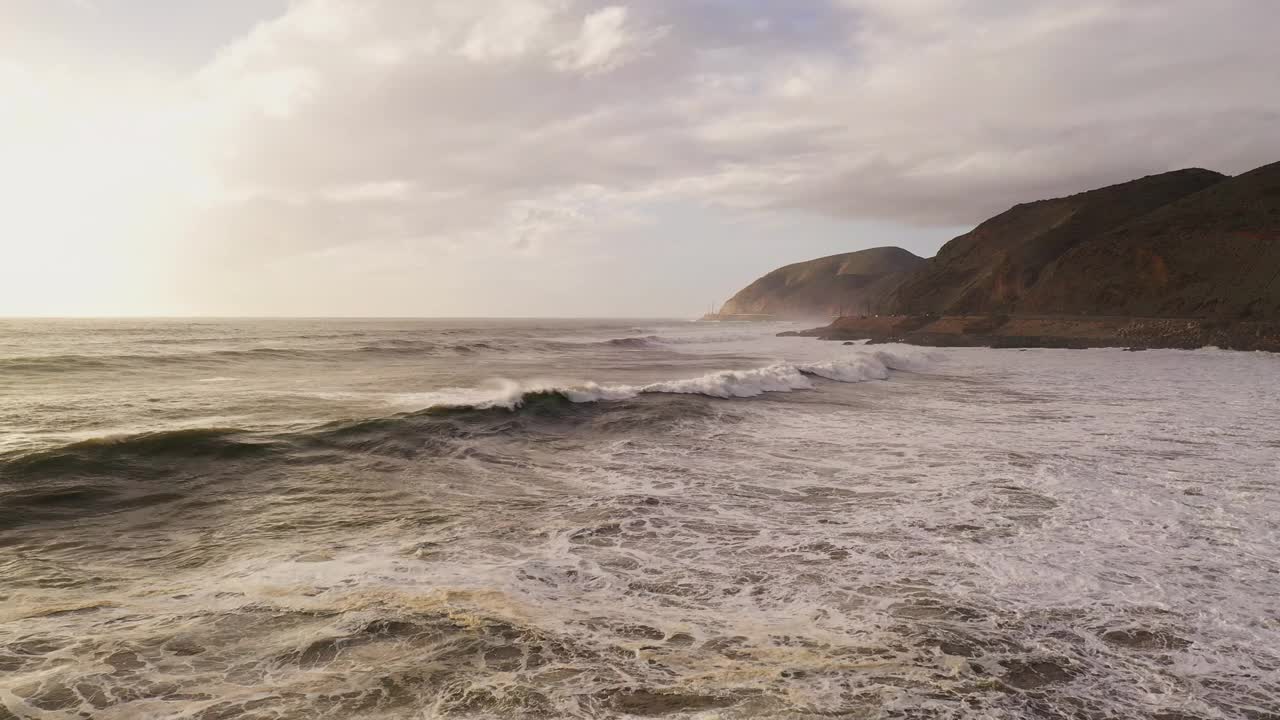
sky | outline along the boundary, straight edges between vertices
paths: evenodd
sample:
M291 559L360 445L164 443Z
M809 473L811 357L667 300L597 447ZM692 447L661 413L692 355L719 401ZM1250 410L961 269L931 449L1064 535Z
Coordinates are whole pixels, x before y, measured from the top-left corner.
M1070 193L1182 167L1203 167L1234 174L1280 159L1280 2L1265 0L258 0L0 0L0 315L430 316L695 317L782 263L894 244L928 257L951 238L1016 203Z

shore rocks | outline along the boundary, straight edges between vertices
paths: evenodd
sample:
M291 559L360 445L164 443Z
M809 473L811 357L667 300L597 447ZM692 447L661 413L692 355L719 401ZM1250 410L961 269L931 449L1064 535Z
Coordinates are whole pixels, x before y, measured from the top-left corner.
M1193 349L1208 347L1237 350L1280 352L1280 322L1156 318L1024 316L918 316L881 316L843 317L824 327L784 334L850 343L861 340L871 343L899 343L943 347L1040 348L1076 349L1119 347L1134 352L1155 348Z

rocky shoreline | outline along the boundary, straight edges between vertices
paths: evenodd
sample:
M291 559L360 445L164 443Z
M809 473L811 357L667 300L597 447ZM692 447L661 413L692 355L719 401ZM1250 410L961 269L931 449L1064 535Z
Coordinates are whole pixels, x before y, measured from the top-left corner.
M926 314L841 317L827 326L796 332L784 332L781 336L815 337L833 341L869 341L873 343L901 343L938 347L1058 348L1075 349L1118 347L1137 350L1164 348L1183 349L1214 347L1234 350L1280 352L1280 322L1242 321L1196 318L1081 317L984 315L944 316Z

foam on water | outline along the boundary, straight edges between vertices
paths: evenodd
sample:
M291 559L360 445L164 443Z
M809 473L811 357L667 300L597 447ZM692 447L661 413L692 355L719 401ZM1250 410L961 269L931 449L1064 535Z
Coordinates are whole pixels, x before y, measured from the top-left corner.
M493 379L476 388L455 388L432 392L395 395L395 405L429 408L519 408L530 395L559 394L576 403L626 400L647 394L695 394L718 398L749 398L772 392L787 392L814 389L810 375L845 383L888 379L891 369L923 369L928 364L919 356L881 351L873 353L859 353L838 360L792 363L780 362L757 368L719 371L692 378L667 380L637 385L603 384L590 381L563 385L544 381L523 382L507 379Z
M463 405L488 411L381 419L274 438L282 456L206 456L147 492L178 496L64 524L40 523L1 536L5 599L0 621L0 705L18 717L173 718L614 717L1265 718L1280 705L1279 555L1280 478L1280 360L1272 356L1219 352L1007 351L853 347L777 337L766 327L747 339L681 345L682 357L640 347L601 347L615 365L575 370L600 382L484 383L473 375L545 376L553 367L485 367L409 398L409 409ZM395 365L384 381L306 388L319 408L378 407L414 377ZM235 392L289 392L242 367ZM704 326L644 327L639 335L715 334ZM553 390L564 399L550 405L530 397Z

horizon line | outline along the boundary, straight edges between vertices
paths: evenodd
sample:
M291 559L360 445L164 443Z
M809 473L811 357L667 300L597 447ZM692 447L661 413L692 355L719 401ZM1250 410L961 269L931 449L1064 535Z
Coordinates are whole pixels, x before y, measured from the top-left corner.
M427 315L206 315L0 315L0 321L23 320L679 320L696 319L701 316L629 315L600 316L514 315L510 316L484 315L435 316Z

